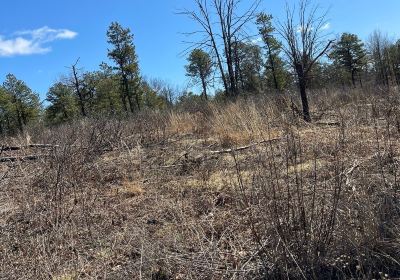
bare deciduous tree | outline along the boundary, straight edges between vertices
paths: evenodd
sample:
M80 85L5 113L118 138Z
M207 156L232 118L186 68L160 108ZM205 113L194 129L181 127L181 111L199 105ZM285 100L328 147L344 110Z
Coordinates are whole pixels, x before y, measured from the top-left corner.
M240 92L235 77L234 46L237 41L248 37L244 27L249 23L253 22L256 17L260 0L253 0L250 4L243 12L239 11L243 0L195 0L198 11L185 10L180 13L189 17L200 25L201 30L188 34L202 34L203 36L200 40L191 44L189 48L202 48L207 47L212 49L225 91L228 96L236 96Z
M174 88L174 86L167 81L163 80L159 78L153 78L148 81L149 87L159 96L163 98L169 108L173 105L175 97L177 96L177 92L179 92L179 91L178 87Z
M279 22L277 30L284 40L283 50L288 58L294 70L298 81L303 110L303 116L305 121L310 122L311 119L306 88L310 78L309 74L315 64L331 47L333 40L328 40L326 30L329 24L326 19L327 11L319 15L319 6L312 7L310 0L300 0L299 6L292 8L286 5L286 18L284 22ZM298 18L294 18L297 11L298 13Z
M80 106L81 115L86 118L87 114L85 104L85 99L84 94L82 88L82 79L79 74L80 69L76 68L79 62L79 57L76 62L71 67L71 74L70 83L72 87L73 87L78 98L79 108Z
M390 72L390 56L388 52L392 44L389 39L388 36L379 30L375 30L370 36L368 42L368 46L370 55L372 59L373 70L374 70L376 77L376 83L381 85L388 86L391 84L390 79L391 81Z

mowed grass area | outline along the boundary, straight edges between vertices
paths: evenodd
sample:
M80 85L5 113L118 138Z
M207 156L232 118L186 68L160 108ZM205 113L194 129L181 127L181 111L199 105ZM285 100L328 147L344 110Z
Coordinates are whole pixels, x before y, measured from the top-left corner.
M311 95L314 122L305 124L294 108L290 96L257 97L224 104L196 104L169 112L146 112L121 120L90 119L50 129L38 127L21 136L3 140L9 145L25 145L29 142L58 145L55 149L43 151L27 148L18 152L18 156L41 153L47 155L35 161L4 162L0 166L0 279L373 279L392 279L400 276L400 105L399 92L381 94L352 91L344 93L334 92ZM11 151L5 151L4 156L17 155Z

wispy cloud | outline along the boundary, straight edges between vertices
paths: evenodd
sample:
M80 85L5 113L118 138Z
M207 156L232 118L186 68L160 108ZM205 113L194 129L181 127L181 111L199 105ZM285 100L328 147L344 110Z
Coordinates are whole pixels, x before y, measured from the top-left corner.
M327 30L331 28L331 24L332 23L328 22L322 26L321 29L322 30Z
M75 32L67 29L53 29L46 26L41 28L33 30L27 30L15 32L10 38L6 38L0 35L0 57L6 57L22 55L42 54L50 52L52 50L50 46L48 46L49 43L58 40L72 39L79 35Z
M331 28L331 24L332 23L328 22L326 23L319 28L319 30L329 30ZM298 26L297 28L297 32L299 33L303 31L305 31L305 27L301 26ZM314 27L312 26L307 28L311 29L309 30L314 30Z

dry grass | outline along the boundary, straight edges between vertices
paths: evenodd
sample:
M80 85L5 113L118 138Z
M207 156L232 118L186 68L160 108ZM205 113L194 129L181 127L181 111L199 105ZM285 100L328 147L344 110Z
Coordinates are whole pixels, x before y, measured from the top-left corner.
M271 132L266 121L267 117L262 115L264 112L257 109L254 103L247 104L244 106L240 103L234 103L222 108L213 107L214 117L212 123L212 128L213 134L217 136L223 146L231 146L251 143L249 142L254 142L260 139L265 139L267 133Z
M138 181L133 181L125 180L122 182L122 186L119 186L110 190L110 195L113 196L119 196L123 198L132 198L144 195L145 191L142 183Z
M385 96L365 93L351 92L345 98L337 93L312 95L315 123L306 124L280 99L261 98L222 105L208 104L197 113L172 112L168 114L144 113L131 120L90 120L29 133L31 142L60 145L50 156L39 161L7 163L0 165L0 279L374 279L392 279L400 276L400 190L399 95L394 92ZM225 153L214 152L250 144L258 143L240 151ZM26 136L5 140L14 144L25 143ZM259 142L280 137L279 141Z

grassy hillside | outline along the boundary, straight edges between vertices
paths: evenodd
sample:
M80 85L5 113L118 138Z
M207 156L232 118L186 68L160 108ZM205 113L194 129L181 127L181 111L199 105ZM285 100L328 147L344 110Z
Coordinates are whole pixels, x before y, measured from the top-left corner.
M384 93L354 92L322 92L312 95L313 123L304 123L290 97L259 97L238 100L234 103L194 105L184 109L167 112L143 112L131 118L117 120L89 119L55 128L34 127L24 135L4 140L5 146L24 146L18 150L2 149L1 158L12 157L16 160L0 163L0 279L288 279L392 279L400 276L400 140L400 101L398 92ZM36 160L18 160L27 155L36 155ZM26 146L33 143L55 145L44 147Z

